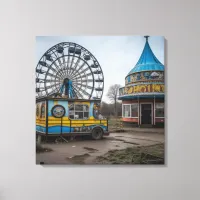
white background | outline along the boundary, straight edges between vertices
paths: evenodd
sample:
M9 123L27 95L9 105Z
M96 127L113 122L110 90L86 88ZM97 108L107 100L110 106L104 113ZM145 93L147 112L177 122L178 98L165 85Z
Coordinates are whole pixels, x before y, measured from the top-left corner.
M200 135L199 126L200 122L199 111L200 98L199 93L199 80L200 66L199 62L200 42L199 38L200 34L200 1L188 0L181 1L175 0L137 0L117 0L113 1L103 0L79 0L69 1L37 0L27 1L23 0L13 1L6 0L1 2L0 11L0 69L1 112L0 127L0 200L32 200L41 199L45 200L64 199L98 200L103 199L125 200L142 199L153 200L157 199L170 200L200 199L200 175L199 171L200 167L199 144ZM166 92L167 112L166 137L167 163L165 167L129 166L106 166L102 167L96 166L35 166L35 58L35 35L147 35L152 35L163 35L166 39Z

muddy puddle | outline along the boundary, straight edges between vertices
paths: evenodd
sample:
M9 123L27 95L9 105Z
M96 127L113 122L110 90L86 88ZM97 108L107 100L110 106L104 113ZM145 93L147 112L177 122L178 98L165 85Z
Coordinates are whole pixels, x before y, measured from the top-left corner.
M66 160L70 162L72 164L85 164L84 160L89 157L91 156L87 153L80 155L74 155L76 156L66 158Z
M88 153L93 153L99 151L97 149L88 147L84 147L82 148L86 150L90 152Z
M121 139L115 139L112 141L118 141L128 144L139 145L139 144L134 142L128 141Z

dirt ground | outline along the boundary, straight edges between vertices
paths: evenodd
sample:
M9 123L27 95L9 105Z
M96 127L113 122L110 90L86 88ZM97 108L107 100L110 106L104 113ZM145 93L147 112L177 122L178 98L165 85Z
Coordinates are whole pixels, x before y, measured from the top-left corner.
M115 133L110 133L110 135L105 137L101 140L96 141L88 138L89 137L79 140L74 140L67 143L55 143L41 144L45 148L51 149L52 151L40 153L36 153L36 163L39 164L41 163L46 164L109 164L138 164L138 158L133 160L134 155L138 155L142 152L147 152L155 155L163 157L164 155L164 139L165 141L164 133L164 129L136 129L129 132ZM131 159L127 160L127 157L131 157Z

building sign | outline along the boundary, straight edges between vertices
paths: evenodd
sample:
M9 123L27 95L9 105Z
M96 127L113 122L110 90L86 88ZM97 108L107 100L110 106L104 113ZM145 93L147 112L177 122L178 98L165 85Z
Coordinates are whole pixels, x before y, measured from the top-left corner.
M52 115L57 118L60 118L64 116L65 114L65 108L64 107L60 105L57 105L53 107L52 110Z
M137 93L164 93L164 85L162 84L143 84L145 85L140 85L130 86L124 87L119 89L119 96L132 94Z
M164 81L164 72L156 71L152 72L140 72L132 74L126 77L125 83L128 84L134 83L140 81L147 81L151 80L158 81Z

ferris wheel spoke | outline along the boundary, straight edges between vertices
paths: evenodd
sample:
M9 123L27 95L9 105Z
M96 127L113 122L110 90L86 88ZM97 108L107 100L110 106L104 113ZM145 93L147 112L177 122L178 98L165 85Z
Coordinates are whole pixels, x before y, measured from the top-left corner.
M77 77L77 79L81 78L82 80L82 78L86 78L91 75L93 74L91 72L82 76Z
M44 80L48 83L49 82L60 82L60 80L52 79L54 80L50 79L49 79Z
M82 82L89 82L87 83L92 82L93 82L93 79L85 79L87 80L82 80Z
M81 60L80 56L79 56L77 61L76 62L74 67L70 73L68 74L71 75L72 75L73 72L76 71L77 67Z
M76 83L77 87L78 86L84 87L89 89L93 89L93 87L91 86L80 83Z
M83 70L79 73L81 74L83 74L87 71L90 71L89 68L87 68Z
M81 88L78 89L84 94L89 97L90 95L90 94Z
M58 71L60 71L61 68L57 65L56 60L59 60L58 62L60 62L58 53L57 54L56 47L52 53L54 53L52 55L56 56L52 58L54 58L54 59L52 63L53 64L55 65ZM60 64L61 63L59 63L59 64Z
M84 62L77 70L76 72L71 74L72 78L73 78L79 73L81 73L79 71L84 67L86 63Z
M73 88L72 92L74 96L74 97L78 98L78 97L74 89Z
M49 69L47 72L49 72L51 69L54 73L59 74L60 76L63 76L63 74L61 73L61 71L56 67L56 65L53 64ZM53 68L53 65L56 67L56 69ZM57 70L56 69L57 69Z
M59 73L56 74L57 78L58 78L63 80L65 77L63 73L62 75Z
M69 70L69 66L70 58L69 51L68 51L67 64L67 68L66 66L67 70L67 75Z
M47 82L45 83L56 82L61 82L59 80L53 79L54 80L50 79L41 79L39 78L38 77L39 81L43 81L41 83Z
M48 94L48 95L52 95L56 93L58 93L59 89L58 91L57 88L53 90L49 93Z
M65 64L66 63L65 58L64 52L62 55L63 64Z
M55 62L51 64L53 65L51 66L55 66L57 70L56 73L61 74L59 75L63 76L63 74L61 70Z
M49 72L47 72L46 75L52 77L57 78L57 76Z
M57 58L59 59L57 59L61 68L62 69L61 65L62 66L61 60L60 62L60 57Z
M60 83L59 83L57 84L56 84L48 86L45 87L46 90L50 89L58 85L60 85Z
M79 89L76 89L73 85L72 87L79 96L83 99L84 98L82 94L77 90Z
M66 78L68 74L65 72L67 72L66 69L67 69L65 57L64 52L62 57L63 59L64 70L65 68L64 73Z
M77 81L81 81L83 80L78 80L76 76L75 76L71 78L72 82ZM80 76L80 73L77 74Z
M75 55L75 51L73 54L72 60L70 65L68 74L72 73L71 72L71 69L74 62Z
M64 76L64 74L62 68L58 66L56 62L52 63L55 65L58 70L58 72L63 78ZM59 59L58 58L58 60L59 60Z

